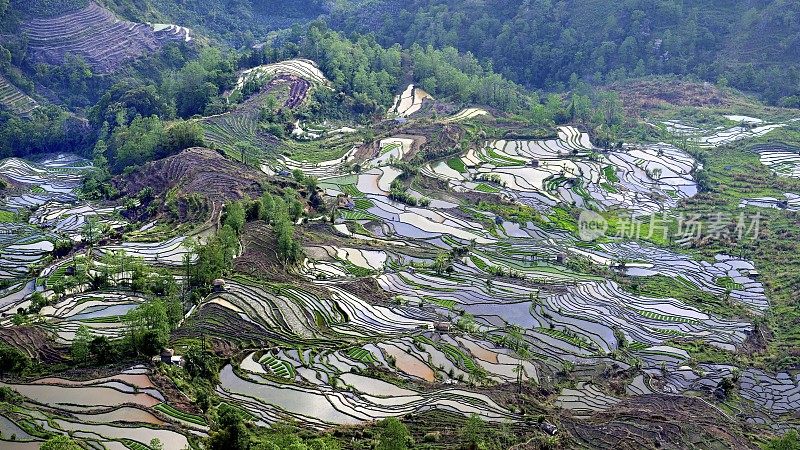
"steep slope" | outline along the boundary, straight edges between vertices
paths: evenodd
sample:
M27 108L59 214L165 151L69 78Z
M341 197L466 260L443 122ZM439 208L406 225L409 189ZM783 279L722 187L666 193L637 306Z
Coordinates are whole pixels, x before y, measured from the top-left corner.
M36 101L21 91L4 77L0 76L0 104L19 114L26 114L32 111L37 105Z
M124 62L156 50L169 41L187 41L189 37L187 29L173 26L157 26L120 20L110 11L91 1L85 8L54 17L38 17L24 23L21 28L22 33L29 41L28 47L31 55L36 61L56 65L63 63L68 54L84 59L96 73L111 73Z
M215 202L240 199L247 195L254 197L261 194L260 183L265 176L251 168L225 158L216 151L203 148L190 148L176 155L148 163L129 175L116 178L113 183L125 195L135 195L149 187L153 189L155 197L174 190L181 194L197 193Z

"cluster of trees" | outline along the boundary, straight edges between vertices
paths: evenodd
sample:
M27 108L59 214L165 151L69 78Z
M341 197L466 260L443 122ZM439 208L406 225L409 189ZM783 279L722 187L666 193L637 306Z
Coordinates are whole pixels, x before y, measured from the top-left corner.
M195 58L186 63L178 70L164 69L163 73L156 71L155 81L144 78L125 78L110 86L88 112L89 121L97 132L97 140L93 150L94 163L102 171L106 169L113 173L118 173L128 167L140 165L148 161L165 157L192 146L204 145L202 127L195 121L182 120L200 114L213 114L225 111L227 107L221 93L235 84L236 59L233 54L223 54L220 50L206 47ZM177 52L173 59L185 62L185 56Z
M219 231L204 245L196 246L193 252L197 258L195 263L191 264L192 252L188 253L185 257L186 270L192 290L193 300L198 301L204 295L208 293L211 285L215 279L221 278L231 270L233 261L239 250L239 236L243 229L246 219L246 213L242 202L234 201L225 205Z
M87 116L93 126L100 129L104 124L127 125L134 118L138 116L144 117L157 116L163 119L173 119L176 115L175 106L170 100L154 83L134 78L124 78L114 84L104 92L97 102L87 111Z
M302 248L294 236L294 224L303 216L303 204L299 201L297 192L291 189L286 189L283 197L275 196L267 192L257 202L253 202L250 217L263 220L271 224L275 235L277 258L286 266L292 266L300 262L303 257Z
M405 184L398 179L394 179L390 186L390 192L388 197L393 200L407 205L414 206L420 205L421 206L428 206L430 203L430 199L423 197L418 198L409 193Z
M11 7L9 8L25 15L52 16L62 14L66 11L77 9L85 6L89 0L35 0L31 1L23 0L1 0Z
M169 334L179 323L183 316L183 308L178 299L173 297L172 299L154 298L149 300L127 313L122 320L126 331L126 340L130 349L141 355L150 356L157 354L169 342Z
M71 355L75 363L86 363L92 358L102 364L113 361L122 356L135 355L152 356L167 344L170 332L176 327L183 317L183 306L180 296L180 288L169 270L159 270L148 267L139 258L131 257L122 252L115 252L103 256L96 268L98 273L90 277L87 272L86 265L79 266L74 275L65 277L65 279L75 279L75 283L90 282L92 289L104 289L111 286L125 287L151 298L127 313L121 320L126 333L123 339L113 342L104 336L94 336L87 327L80 327L71 346ZM63 288L54 285L53 291L63 293ZM58 285L70 283L66 280Z
M283 136L294 118L344 117L350 114L371 115L383 112L408 80L413 80L436 97L458 102L483 104L523 114L534 122L550 124L575 119L599 123L595 95L587 95L578 75L571 74L569 87L576 92L567 106L557 94L541 99L495 72L492 65L468 53L461 53L452 46L439 50L433 46L383 47L373 35L354 35L350 38L331 30L323 22L314 22L304 31L294 28L279 45L252 49L242 53L226 52L210 47L191 50L183 46L168 46L156 55L141 59L118 77L94 77L85 62L72 58L62 67L37 67L39 81L57 91L79 96L85 91L88 101L75 102L62 98L69 105L87 107L88 124L57 108L39 108L33 120L20 119L9 113L0 113L0 156L66 150L92 154L100 171L90 182L95 194L100 194L102 185L110 173L118 173L129 167L169 155L186 147L203 143L201 126L191 121L180 121L201 114L206 115L224 112L230 107L221 94L234 85L238 68L300 56L316 60L325 74L332 80L335 90L315 90L309 103L294 114L275 105L265 107L261 116L262 126L277 136ZM598 130L610 132L608 126Z
M289 2L277 0L242 1L222 0L105 0L108 4L127 18L141 22L166 23L178 23L204 34L219 37L235 48L248 47L263 40L270 32L301 25L304 20L311 20L326 12L331 2L324 0L306 0Z
M183 316L183 309L178 297L154 298L146 301L130 311L122 317L122 326L125 331L124 335L121 339L111 340L105 336L95 336L85 325L79 328L70 347L70 354L74 364L83 364L93 362L104 364L110 363L125 357L148 356L156 355L168 344L171 331L175 329Z
M191 265L187 259L186 264L191 286L196 290L192 292L195 297L206 293L214 279L221 278L231 270L233 261L240 247L239 237L247 221L262 220L270 224L275 235L276 253L280 262L287 266L295 265L303 259L302 247L294 235L294 224L303 216L304 206L295 190L286 188L283 196L272 195L268 192L263 194L261 198L253 200L247 199L232 202L226 205L222 219L222 225L218 233L204 245L196 247L197 262Z
M279 138L283 138L294 129L295 116L291 109L279 107L277 99L270 95L265 100L260 110L259 117L259 122L265 131Z
M8 374L19 375L32 366L32 362L29 356L17 348L9 345L4 342L0 341L0 378L1 378Z
M292 170L292 175L296 182L304 188L306 192L309 205L318 211L324 211L325 207L324 200L320 194L319 185L319 181L317 177L309 175L305 175L302 170L298 169Z
M234 85L236 79L237 55L232 52L225 53L212 47L191 48L182 44L171 44L158 53L139 59L131 66L112 76L96 77L84 60L70 56L63 65L51 66L40 64L30 68L23 49L0 49L0 66L7 75L19 73L10 63L23 68L39 83L47 87L52 95L69 108L85 108L88 123L58 107L50 106L35 109L31 118L21 118L10 112L0 109L0 156L25 156L37 153L67 151L87 155L101 153L112 172L120 172L126 167L169 155L188 146L202 144L202 131L199 125L174 119L187 119L198 114L212 114L226 111L227 105L221 94ZM24 79L15 81L18 86L25 86Z
M464 2L453 0L385 0L368 4L365 8L347 8L334 11L329 20L333 27L344 32L374 33L382 45L432 45L438 48L453 47L494 63L494 67L509 79L535 89L563 90L573 74L596 83L616 81L627 77L654 74L692 75L713 82L724 79L740 89L760 92L771 102L792 101L800 92L800 63L797 52L789 49L797 47L796 22L784 21L786 7L783 1L769 1L757 7L743 0L720 3L708 0L688 4L672 0L628 0L617 2L535 0L526 2L503 0Z
M765 450L800 450L800 436L796 430L789 430L781 436L770 440L761 447Z
M254 429L245 420L241 411L227 404L222 404L217 410L211 433L207 442L209 450L270 450L281 449L304 450L339 450L341 447L337 440L330 437L301 437L297 428L291 425L279 423L272 425L269 429L263 428Z
M223 111L226 103L222 96L223 92L233 87L236 80L237 56L236 52L224 52L214 47L202 46L195 48L180 44L169 44L159 52L137 60L133 66L112 77L104 77L100 86L94 86L91 107L87 109L87 116L96 130L106 122L114 126L127 124L137 116L148 117L156 114L162 119L189 118L197 114L213 114Z
M323 22L315 21L304 32L296 27L285 39L282 46L272 47L268 46L242 54L239 65L252 66L300 56L315 60L337 90L346 93L350 98L336 100L353 102L349 105L357 114L369 115L383 112L392 102L395 94L404 88L404 84L413 79L434 96L459 102L478 103L505 109L516 109L526 104L526 96L522 88L494 72L491 65L482 63L470 53L460 53L453 48L438 50L431 46L411 46L404 48L399 45L382 46L373 35L355 33L347 37L331 29ZM322 93L316 107L330 109L330 93ZM337 111L333 108L330 112L336 115Z
M482 63L469 53L460 53L453 47L438 50L432 46L409 45L406 49L396 44L389 47L380 46L374 35L355 35L349 40L322 23L314 22L299 40L299 54L317 60L325 72L339 88L353 96L365 113L371 105L383 108L391 104L395 93L402 88L409 75L422 87L434 96L459 102L483 104L504 109L514 110L524 106L526 96L521 87L494 72L491 65Z
M104 364L129 356L142 355L154 355L167 343L170 333L183 318L183 306L180 296L181 290L169 270L152 268L144 264L140 258L133 257L121 252L113 252L102 256L98 264L94 264L89 260L83 259L67 266L72 270L50 286L56 297L48 301L39 291L31 296L31 306L14 316L14 323L24 323L26 319L22 313L37 314L43 306L57 300L68 291L80 286L92 290L102 290L112 287L129 289L152 299L129 311L121 320L126 333L123 339L112 341L106 337L93 335L90 329L84 326L79 327L70 349L73 362L79 364L95 361ZM0 348L0 373L4 370L17 373L30 365L30 361L26 362L27 356L12 347Z
M275 235L275 246L277 259L286 266L292 266L302 261L303 255L302 248L294 235L294 224L303 216L304 207L296 191L290 188L286 188L283 196L274 195L268 192L264 193L261 198L253 200L247 199L232 202L226 205L220 230L207 244L196 248L197 262L193 265L186 262L192 288L198 289L192 295L200 295L206 292L214 279L221 278L231 270L233 261L240 247L239 237L247 221L262 220L270 224Z
M354 36L351 41L337 33L328 29L322 23L314 23L299 40L299 54L317 61L321 69L331 80L337 89L349 94L355 101L356 111L360 113L376 113L391 104L395 93L398 89L404 72L401 61L403 53L399 46L385 48L381 46L370 36Z
M177 114L181 117L190 117L197 114L215 114L224 111L226 102L221 98L222 92L233 87L236 81L236 55L232 53L223 53L214 47L208 47L201 52L198 58L187 63L173 76L165 80L163 89L168 96L174 99Z
M54 106L35 108L31 118L22 118L11 112L0 109L0 158L12 156L18 156L23 157L39 153L58 152L84 152L91 148L92 142L90 130L83 121Z
M69 105L85 107L90 105L93 94L93 88L97 88L97 83L93 82L94 75L89 65L81 58L67 53L64 63L58 65L36 64L34 78L39 83L62 94L61 100Z
M370 2L324 2L318 1L241 3L234 6L225 1L164 1L147 8L132 5L131 0L113 0L117 8L135 19L153 21L152 11L160 11L221 37L239 48L258 43L272 30L294 26L290 33L279 34L280 38L291 43L290 52L299 50L294 37L302 33L303 18L309 22L320 15L334 29L348 36L356 34L373 35L364 42L354 38L360 48L349 54L357 61L378 43L385 47L410 49L415 45L440 49L453 48L486 62L482 67L496 70L506 78L530 88L563 92L573 74L596 84L651 74L673 74L694 76L709 81L724 81L740 89L760 92L771 102L794 106L800 105L800 63L797 52L797 22L786 19L786 3L778 0L770 0L756 6L744 0L735 0L722 3L706 0L688 4L672 0L628 0L617 2L535 0L531 1L489 0L474 2L451 0L382 0ZM355 91L380 90L385 80L378 69L360 76ZM308 48L300 42L301 53L312 57L324 47ZM494 97L499 94L480 89L478 96ZM443 87L452 82L442 78ZM338 45L338 50L352 50Z
M298 429L288 424L273 424L272 428L252 430L240 411L223 403L217 411L208 442L210 450L266 450L281 449L304 450L337 450L342 447L338 441L330 437L301 437L298 433ZM387 418L377 423L372 432L374 442L371 448L378 450L407 450L415 447L415 443L406 425L397 418ZM493 433L478 415L473 414L466 421L459 431L458 436L460 448L473 450L496 447L486 438L491 434L496 434L503 441L508 441L502 432ZM427 445L433 445L441 439L441 432L433 432L422 438ZM511 442L497 442L497 448L507 448Z
M472 53L461 53L453 47L448 47L438 50L430 45L424 47L414 43L409 51L413 65L414 77L422 88L438 97L450 99L457 102L493 106L504 110L517 111L526 106L527 95L519 85L494 72L491 65L481 63Z
M74 260L65 267L70 268L70 273L65 275L59 280L47 285L57 295L62 295L68 291L77 287L87 285L90 290L101 290L113 287L129 289L137 293L159 296L165 298L171 298L178 295L179 288L169 270L154 268L145 264L141 258L132 256L123 251L109 252L100 257L98 264L94 264L90 258ZM38 298L35 293L31 299Z
M96 166L100 169L108 168L112 173L118 173L129 167L137 167L149 161L169 156L189 147L200 146L204 145L203 132L202 128L197 122L180 120L166 123L154 115L149 117L136 116L129 124L122 124L115 127L111 133L108 132L109 127L103 127L93 153Z

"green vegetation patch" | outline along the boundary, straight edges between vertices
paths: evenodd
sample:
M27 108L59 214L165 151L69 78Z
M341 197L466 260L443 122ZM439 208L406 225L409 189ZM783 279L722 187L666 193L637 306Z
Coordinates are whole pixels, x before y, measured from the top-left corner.
M137 441L136 441L129 439L122 439L121 442L127 447L132 450L150 450L150 447L147 446Z
M739 283L735 282L731 277L721 277L715 280L715 284L728 290L741 290L743 286Z
M616 173L616 169L613 165L608 165L603 168L603 173L606 179L611 183L616 183L620 181L619 177Z
M619 192L619 190L613 185L611 183L603 182L604 183L600 183L601 188L605 190L605 191L613 194Z
M357 188L354 184L347 184L341 186L341 190L346 194L347 194L352 197L356 198L357 197L364 197L364 194L360 191Z
M468 172L463 160L459 157L449 159L446 163L449 167L454 170L462 174Z
M376 216L366 212L358 210L341 210L340 215L344 220L372 220L376 219Z
M435 304L452 311L455 307L456 303L453 299L444 299L436 297L428 296L424 296L423 299L427 302Z
M184 412L177 409L168 404L164 403L158 403L154 408L154 409L167 415L183 421L201 426L207 426L207 422L203 417L196 415Z
M481 183L476 186L475 190L486 193L496 193L500 192L500 189L494 187L484 183Z
M0 210L0 223L12 223L17 221L17 217L15 213L8 211Z
M702 290L694 283L682 276L672 277L661 275L656 275L645 277L621 277L618 284L625 290L634 294L654 298L673 298L704 311L723 317L740 317L747 314L741 307L732 306L724 299Z
M525 161L518 159L513 158L500 154L494 149L490 147L487 149L487 153L494 159L493 163L497 163L499 160L499 166L521 166L525 164Z
M358 198L354 200L355 207L359 209L366 210L371 208L374 207L374 203L369 199L365 198Z
M483 370L479 367L472 358L468 356L459 348L451 344L445 343L439 343L438 347L445 355L449 359L457 365L465 368L470 372L475 373Z
M366 364L373 364L376 360L375 356L369 351L362 348L352 348L347 351L348 357Z
M633 309L636 313L644 317L659 321L670 322L684 323L691 324L699 324L700 320L684 317L668 315L646 310Z
M265 367L274 375L283 378L291 380L297 376L294 368L290 363L281 360L268 353L261 357L259 362Z

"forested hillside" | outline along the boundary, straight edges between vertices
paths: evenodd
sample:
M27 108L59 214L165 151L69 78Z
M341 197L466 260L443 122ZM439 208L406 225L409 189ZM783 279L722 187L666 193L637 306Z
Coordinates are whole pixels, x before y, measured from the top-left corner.
M727 83L740 89L762 94L768 102L790 106L800 104L800 44L800 3L790 0L731 0L721 1L629 0L618 2L598 0L529 0L525 1L499 0L442 1L426 0L391 0L322 2L318 0L291 2L214 0L209 2L188 1L108 0L109 4L133 15L158 15L205 29L236 47L256 44L265 40L269 32L322 17L335 29L345 32L373 33L379 43L389 46L397 42L404 46L431 44L438 48L450 46L473 53L480 59L492 61L498 71L512 80L534 89L556 89L568 86L575 77L597 83L605 83L648 74L673 74L694 76L703 81Z
M507 0L443 1L422 0L402 1L389 0L374 3L368 8L335 12L331 20L336 28L365 32L373 31L382 43L428 43L438 46L452 46L492 60L499 71L514 80L534 88L551 88L567 84L573 75L596 82L611 82L627 77L649 74L672 74L693 75L705 81L726 81L741 89L762 93L771 102L797 104L797 99L800 61L798 34L800 5L797 1L735 0L718 1L632 0L610 2L599 0L533 0L520 2Z

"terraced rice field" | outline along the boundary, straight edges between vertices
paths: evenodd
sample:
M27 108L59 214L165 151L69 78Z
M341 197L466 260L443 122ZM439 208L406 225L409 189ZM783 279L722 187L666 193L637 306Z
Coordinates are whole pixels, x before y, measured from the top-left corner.
M121 317L144 301L144 298L127 292L112 292L70 295L51 306L46 306L39 314L48 324L48 328L55 332L59 343L72 343L79 326L87 326L94 336L105 336L111 339L122 337L125 331L121 326Z
M739 206L742 208L749 207L764 208L783 209L789 211L800 211L800 195L792 193L785 193L783 199L772 197L765 197L742 199Z
M490 141L481 149L472 149L458 159L432 164L423 169L424 174L446 181L455 189L460 191L501 192L522 202L541 207L552 206L559 202L590 208L595 207L603 209L616 208L628 209L640 214L656 212L674 206L678 199L690 197L697 193L697 187L692 174L699 166L691 157L674 147L665 144L626 146L619 150L604 151L593 146L587 135L571 127L560 127L558 139L542 141Z
M323 277L328 278L345 277L349 275L358 276L368 276L385 268L389 255L383 251L353 248L339 248L331 246L307 247L305 251L307 255L312 255L313 259L306 259L303 270L309 277L316 278ZM364 213L345 211L342 216L350 220L359 220L369 219L373 217Z
M638 213L666 210L698 192L693 172L701 166L689 155L667 144L645 144L608 150L595 147L585 133L563 126L554 140L489 141L462 154L426 166L421 174L453 189L439 192L414 179L408 191L413 196L431 195L430 205L411 206L389 199L392 184L402 173L393 161L410 156L416 141L403 134L381 139L366 158L356 145L340 157L320 162L297 161L285 155L278 165L319 177L328 201L348 200L331 219L298 226L304 237L304 262L282 281L253 279L234 272L226 275L226 290L210 294L191 309L172 338L177 342L204 336L239 349L221 369L215 393L262 425L288 420L319 429L437 410L468 416L474 413L492 424L525 419L497 390L531 381L550 394L547 401L579 418L611 410L634 396L712 394L722 379L733 375L732 365L695 362L698 346L717 356L747 350L758 328L752 323L769 311L770 303L752 262L722 253L707 261L620 237L587 244L558 224L504 219L459 196L476 192L505 194L501 204L513 208L512 200L548 211L564 204L602 209L622 208ZM206 433L208 424L200 414L172 406L149 381L147 371L140 368L103 379L80 382L53 378L12 386L35 402L25 408L36 411L0 420L0 430L23 430L32 442L40 439L28 422L80 435L103 445L148 445L145 436L156 436L179 449L187 437L164 424L179 424L191 432ZM10 267L7 278L22 278L0 293L1 324L8 327L15 308L28 307L34 290L52 298L53 285L64 277L69 260L48 263L34 282L25 278L28 262L46 257L54 241L32 231L34 223L62 236L77 237L84 216L94 216L112 226L124 226L113 206L61 201L51 195L73 196L82 163L56 158L47 165L7 159L3 167L20 190L39 185L47 200L26 224L8 223L13 239L0 234L2 267ZM81 324L110 339L120 336L119 318L146 299L117 287L87 294L78 286L41 310L38 328L52 334L58 344L69 344ZM735 412L754 424L773 425L798 409L800 380L793 374L743 369L738 393L747 403ZM119 242L93 247L95 260L120 251L176 273L191 252L183 236L174 236L155 242ZM688 289L748 312L739 317L651 289L632 290L632 282L656 278L676 289ZM632 368L635 376L623 378L613 395L605 384L585 382L585 373L601 367ZM578 374L568 387L554 382L572 367ZM348 168L355 161L364 168L355 175ZM462 113L463 121L482 114ZM80 255L75 264L85 264L88 256ZM291 70L312 70L305 63ZM36 404L51 407L41 413Z
M15 158L0 160L0 174L11 183L0 203L0 213L4 218L0 225L0 279L13 279L27 276L31 270L36 269L48 258L55 247L55 242L65 237L80 239L79 225L83 223L83 216L92 215L93 207L76 207L77 198L76 194L83 178L91 167L87 160L70 155L63 154L46 157L36 162ZM40 208L26 223L22 220L32 208ZM106 217L105 222L119 227L121 222ZM111 212L99 210L102 215Z
M122 229L127 223L118 213L118 208L112 207L102 207L90 204L73 205L55 201L51 201L40 206L31 216L30 223L49 229L56 233L65 235L75 241L81 241L82 233L88 218L94 218L97 222L111 229Z
M752 150L759 154L761 163L768 167L779 176L795 178L800 178L800 149L782 144L777 143L775 144L766 144L754 146Z
M62 64L67 55L80 56L97 73L106 73L113 72L125 62L155 51L168 41L185 41L189 39L188 29L174 26L153 26L118 19L111 12L95 2L90 2L85 8L59 16L50 18L36 18L24 24L21 31L27 37L29 51L35 60L55 65Z
M282 163L288 170L292 171L298 169L307 175L323 178L337 173L343 169L343 167L350 163L354 160L358 147L353 146L340 157L335 159L317 162L301 161L296 161L291 158L286 156L282 156Z
M564 389L558 397L556 401L556 406L569 410L577 416L589 416L593 413L599 411L604 411L612 407L621 400L604 393L594 385L581 383L574 389Z
M379 151L377 156L365 164L365 166L374 166L389 165L392 160L402 160L405 156L409 154L414 143L413 139L402 137L394 137L390 138L384 139L379 142Z
M429 100L433 100L432 96L422 89L411 84L400 94L395 97L393 105L389 110L389 114L399 117L408 117L419 111L422 107L424 101ZM469 116L471 112L466 112L462 116ZM472 115L478 115L475 111ZM463 117L459 117L456 121Z
M488 111L478 108L466 108L451 116L442 120L446 123L459 122L484 116L489 116Z
M317 386L311 387L279 384L257 373L245 371L237 373L231 366L226 366L220 375L221 384L217 391L222 397L242 405L252 414L265 422L273 422L281 418L290 417L310 427L324 427L333 424L356 424L383 417L394 417L431 408L436 408L468 414L475 413L490 421L497 422L514 418L512 414L500 407L487 396L453 388L447 388L425 393L399 387L387 382L349 373L339 374L340 383L350 386L350 391L333 390L321 382L327 379L322 358L314 358L306 371L306 379ZM329 356L326 363L342 369L359 363L337 356Z
M188 253L190 256L190 260L194 261L196 257L185 244L186 237L180 236L162 242L142 243L127 242L117 245L110 245L98 247L95 250L98 255L104 255L116 252L123 252L129 256L140 258L149 265L158 266L181 266L185 263L184 259Z
M295 109L304 104L312 90L329 84L315 64L307 60L290 60L246 70L242 73L235 88L226 94L229 100L240 92L245 83L259 83L258 92L237 105L233 111L201 119L206 141L216 148L223 150L233 159L244 160L251 165L260 166L266 173L273 174L285 168L311 170L320 164L323 170L332 165L341 165L349 153L356 152L352 140L346 137L356 129L344 127L337 129L324 126L319 130L311 130L310 126L296 121L291 141L282 142L267 131L259 121L261 110L267 98L271 97L279 99L281 107ZM296 154L313 156L313 162L292 160L290 156ZM314 144L306 141L322 141L327 150L323 152ZM334 154L341 157L334 161L323 161ZM303 127L310 128L306 132Z
M32 268L37 266L46 259L55 247L54 242L58 239L55 235L44 233L39 229L21 224L0 224L3 236L0 242L0 279L13 279L26 276Z
M532 223L523 224L495 221L492 214L480 215L459 204L434 199L429 207L410 207L387 199L388 189L398 172L390 166L379 166L360 174L328 177L321 182L328 196L346 194L353 199L353 209L342 213L334 228L349 237L352 247L308 247L303 272L310 281L336 292L336 285L358 277L374 277L383 291L391 295L394 312L408 318L429 320L427 331L408 329L402 337L385 336L391 325L358 329L357 336L370 339L378 350L369 348L379 366L382 358L394 361L386 367L402 379L462 382L475 379L514 382L519 362L524 362L524 374L535 379L561 370L562 364L589 365L622 352L636 356L646 374L667 372L679 374L692 356L678 341L702 343L725 353L742 349L755 328L747 319L720 317L699 306L673 298L630 293L611 281L569 270L559 259L563 254L615 269L632 278L665 277L717 298L725 297L759 316L771 306L751 262L723 254L711 262L699 261L685 255L620 239L599 245L583 246L569 232L546 230ZM661 211L698 192L692 173L700 167L688 154L665 144L626 146L619 150L603 151L593 146L587 136L569 128L561 128L558 139L546 141L496 141L456 158L430 165L422 174L446 181L457 190L477 190L481 184L525 202L534 195L551 199L550 205L570 201L610 208L622 206L637 212ZM623 399L598 386L578 384L574 389L563 389L555 403L579 416L610 409ZM468 256L452 258L448 272L437 273L432 256L412 256L421 249L450 250L469 245ZM626 386L629 395L687 392L670 386L650 386L647 374ZM506 184L469 178L481 174L511 174L528 169L551 171L536 178L527 175L500 179ZM471 332L454 339L447 333L430 332L430 325L437 318ZM746 414L769 422L779 415L764 403ZM380 247L380 264L369 262L365 245ZM314 394L315 407L327 408L331 393ZM339 408L328 419L335 422L353 420ZM327 329L346 330L353 317L346 313L342 324ZM316 373L310 380L328 380L336 376ZM369 270L359 274L347 269L353 265ZM369 236L349 231L367 228ZM513 275L512 279L496 278L497 273ZM460 323L459 316L470 317L470 324ZM496 223L492 232L486 227L486 220ZM518 358L521 350L535 358ZM616 267L617 261L626 261L625 267ZM396 150L389 141L387 153Z
M23 115L28 114L38 106L37 102L21 91L7 80L5 77L0 76L0 104L8 108L12 111Z
M770 123L758 118L736 115L730 115L724 117L731 122L738 122L738 125L729 127L721 126L711 129L706 129L701 126L689 125L676 120L662 122L668 132L686 139L690 142L702 148L714 148L753 138L764 136L777 129L784 127L790 122L797 120L797 118L788 122Z
M0 278L9 284L0 291L0 324L5 342L10 342L34 358L51 363L66 363L65 353L80 327L87 327L92 335L118 339L127 334L121 318L150 297L132 292L122 285L130 282L130 273L109 271L102 256L124 251L153 265L169 267L182 265L187 251L182 236L161 242L137 244L129 242L95 247L96 254L90 256L85 248L66 258L54 252L56 242L68 240L81 241L88 218L113 228L122 228L127 224L118 213L118 204L99 205L78 200L77 193L83 178L91 167L87 161L71 155L54 155L34 162L13 158L0 161L0 173L9 183L2 207L5 219L0 225ZM94 448L148 448L152 438L159 438L166 448L185 448L191 433L203 435L209 430L204 417L169 404L150 379L149 368L135 367L100 379L76 380L55 377L3 383L30 400L0 418L0 448L14 433L18 443L36 448L52 434L67 434L85 441ZM34 295L40 295L46 302L27 314L28 326L18 327L17 319L34 305ZM102 274L108 275L108 289L98 290L91 287L91 279ZM83 276L67 277L72 268Z
M227 151L230 155L235 155L238 149L230 143L233 142L245 142L251 144L259 152L254 155L250 153L246 156L257 161L267 156L259 150L261 149L273 145L274 141L271 137L263 135L260 131L257 123L252 117L245 115L224 114L224 115L214 117L203 120L204 136L209 143Z
M619 289L614 283L576 274L565 276L564 269L551 270L545 262L563 243L564 236L551 235L550 239L561 240L551 249L537 247L529 253L542 255L536 264L531 265L523 246L515 253L507 253L502 245L489 244L480 257L486 265L513 265L521 270L527 267L526 278L545 284L543 288L499 281L486 282L491 276L468 262L455 261L455 271L447 276L435 274L431 268L412 270L414 261L399 250L391 254L384 273L376 276L381 288L402 300L392 313L410 319L432 318L428 308L445 315L452 311L462 311L475 318L475 329L490 337L488 342L474 341L472 337L453 339L449 335L414 331L420 324L405 329L414 336L389 338L386 333L402 333L398 318L386 323L379 319L373 324L364 323L353 313L367 306L354 308L339 304L344 314L337 325L327 325L324 329L339 331L338 340L349 334L378 340L374 347L337 354L336 358L347 358L347 367L330 361L327 350L309 356L322 361L309 365L307 357L281 355L281 363L293 361L296 375L317 384L336 377L336 372L322 374L316 365L333 365L346 374L351 365L382 364L382 359L393 358L393 365L384 366L401 377L424 380L451 379L456 382L477 378L513 381L519 361L508 346L507 331L515 326L522 331L521 342L529 351L539 356L541 365L524 361L525 375L536 379L540 372L555 370L562 361L584 361L617 351L619 331L631 344L628 348L642 359L647 367L676 367L689 357L685 351L670 344L675 335L703 341L723 349L735 349L743 344L751 327L748 323L721 319L682 304L676 300L632 295ZM223 372L223 378L230 376L230 389L223 387L225 393L239 399L289 394L302 396L315 410L324 411L319 421L306 416L303 409L280 404L279 412L261 413L266 422L277 420L285 413L313 426L321 426L325 423L353 423L363 419L342 403L356 400L331 400L335 392L323 386L313 392L281 389L263 387L263 378L248 368L247 375ZM677 254L650 254L653 260L663 259L663 266L653 263L648 269L654 272L670 267L707 289L719 292L714 281L724 275L742 281L742 301L750 301L754 308L763 307L757 303L758 284L735 272L752 266L745 262L722 257L713 267L687 260L676 265ZM346 279L350 276L337 263L343 259L353 264L365 255L349 249L317 248L308 252L316 265L306 267L309 272L329 270L327 279ZM590 388L574 392L564 391L557 404L579 415L609 407L618 400ZM357 298L325 281L335 301L357 302ZM287 378L292 376L270 359L272 375ZM459 242L455 236L429 241L435 245ZM648 252L653 250L621 247L606 251ZM247 399L254 415L264 406ZM360 405L358 412L375 406ZM417 309L411 305L427 305L425 310ZM379 204L377 196L371 195L372 203ZM329 268L338 266L338 274ZM273 320L271 327L281 326ZM405 240L421 238L404 236ZM308 367L314 370L303 375ZM367 388L356 387L357 392Z
M241 89L246 82L254 80L267 79L283 74L290 75L306 80L318 85L329 86L330 82L320 70L315 62L305 59L295 59L259 66L242 72L236 85L236 89Z
M177 40L186 42L190 42L192 40L191 31L187 28L173 24L150 24L159 39L164 40Z
M195 416L180 411L164 402L164 398L149 379L148 370L143 367L134 367L108 377L82 381L58 378L46 378L23 384L0 384L12 388L33 401L15 409L13 413L0 419L0 428L3 437L11 436L11 431L16 431L18 441L30 442L37 447L51 434L68 434L83 439L100 448L147 448L152 438L158 438L166 448L183 448L188 446L188 437L165 425L185 424ZM205 423L191 424L193 432L203 434L207 431Z
M0 173L12 182L13 186L9 188L9 192L1 204L0 208L6 210L15 210L43 204L48 201L53 200L65 203L76 200L75 193L83 178L91 167L90 163L84 159L71 155L61 154L45 158L36 163L17 158L10 158L0 161Z

